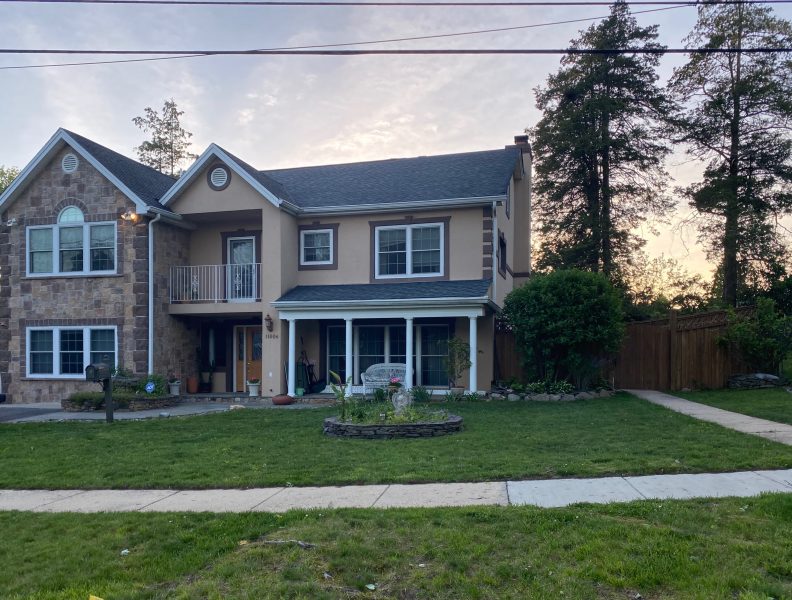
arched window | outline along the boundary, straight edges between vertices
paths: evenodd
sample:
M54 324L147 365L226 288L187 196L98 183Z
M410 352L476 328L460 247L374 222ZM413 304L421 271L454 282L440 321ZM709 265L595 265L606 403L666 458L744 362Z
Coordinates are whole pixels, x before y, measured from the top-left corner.
M84 223L84 216L81 210L74 206L70 206L63 209L60 214L58 218L58 224L71 223Z
M33 226L28 228L28 274L33 275L88 274L88 273L111 274L116 272L116 222L86 223L82 209L72 205L63 209L58 216L56 225L44 226Z

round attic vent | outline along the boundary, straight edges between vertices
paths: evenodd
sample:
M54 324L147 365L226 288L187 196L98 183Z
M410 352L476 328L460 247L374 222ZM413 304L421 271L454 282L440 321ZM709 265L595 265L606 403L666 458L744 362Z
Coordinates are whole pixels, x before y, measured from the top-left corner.
M66 174L75 172L78 166L79 162L77 157L74 154L70 153L64 156L61 163L62 169Z
M216 190L222 190L226 188L230 181L230 174L228 170L225 166L217 166L210 170L208 179L211 187Z

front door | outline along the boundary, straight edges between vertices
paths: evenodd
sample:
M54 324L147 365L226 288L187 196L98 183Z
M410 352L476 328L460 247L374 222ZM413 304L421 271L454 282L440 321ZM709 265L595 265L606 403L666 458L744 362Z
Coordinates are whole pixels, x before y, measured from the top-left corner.
M228 241L228 257L229 261L227 279L228 301L235 302L255 301L257 289L255 255L255 237L230 237Z
M262 326L237 326L235 330L235 392L246 392L246 382L255 379L261 380L262 368Z

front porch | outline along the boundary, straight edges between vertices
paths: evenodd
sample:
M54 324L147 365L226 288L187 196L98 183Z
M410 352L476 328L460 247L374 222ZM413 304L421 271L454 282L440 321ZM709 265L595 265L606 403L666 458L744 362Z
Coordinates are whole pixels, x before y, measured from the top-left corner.
M331 371L339 374L343 382L350 381L346 394L362 392L361 375L371 365L381 363L405 364L404 388L418 386L447 389L449 382L446 370L449 340L456 337L469 344L471 367L463 384L468 391L479 391L481 381L487 386L492 379L493 353L493 308L488 296L489 280L473 280L360 285L298 286L273 303L288 331L286 356L287 394L296 394L298 367L307 363L328 382Z

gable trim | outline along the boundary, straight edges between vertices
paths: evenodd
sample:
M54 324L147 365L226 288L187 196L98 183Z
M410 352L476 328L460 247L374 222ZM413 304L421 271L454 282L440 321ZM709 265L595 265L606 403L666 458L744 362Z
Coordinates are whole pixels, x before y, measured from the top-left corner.
M150 207L144 202L83 147L78 143L63 129L59 128L56 132L44 146L20 173L11 185L0 197L0 210L4 207L9 200L15 199L17 194L21 193L38 166L56 152L60 143L68 145L110 182L130 200L134 203L138 214L148 214Z
M282 204L291 204L286 203L255 179L233 159L217 145L212 143L160 200L161 205L166 206L182 193L184 189L195 181L199 173L212 158L218 159L227 165L232 171L246 182L255 190L277 208L280 208Z

